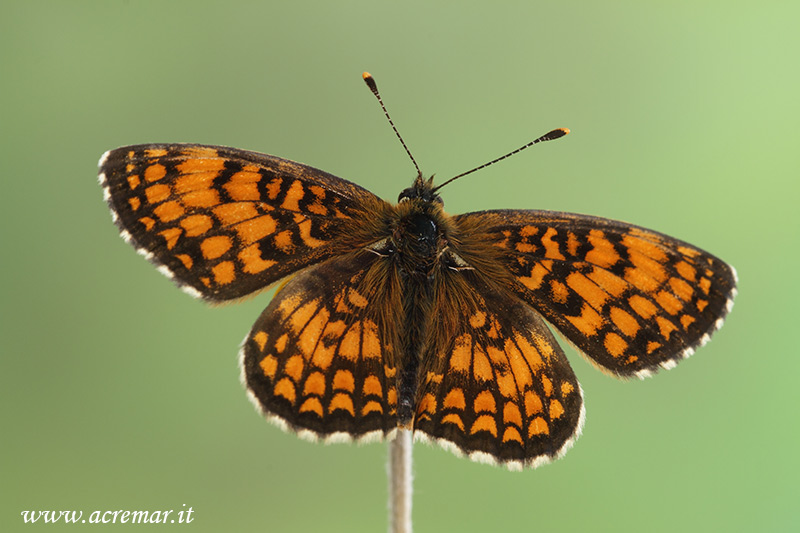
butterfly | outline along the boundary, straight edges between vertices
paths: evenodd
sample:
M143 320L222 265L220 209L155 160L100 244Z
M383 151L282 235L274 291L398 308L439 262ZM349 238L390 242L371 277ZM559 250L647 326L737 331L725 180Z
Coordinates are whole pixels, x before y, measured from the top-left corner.
M437 187L420 173L393 205L359 186L317 169L274 156L227 147L192 144L143 144L107 151L99 162L99 179L121 236L189 294L211 303L238 300L284 281L240 348L242 378L252 401L269 420L304 437L328 441L390 439L399 427L473 459L518 469L537 466L562 456L580 434L584 419L582 390L548 323L599 369L621 378L648 376L660 369L670 369L708 341L731 309L736 290L736 270L718 258L690 244L632 224L585 215L536 210L496 210L447 215ZM534 141L551 140L569 132L560 128Z

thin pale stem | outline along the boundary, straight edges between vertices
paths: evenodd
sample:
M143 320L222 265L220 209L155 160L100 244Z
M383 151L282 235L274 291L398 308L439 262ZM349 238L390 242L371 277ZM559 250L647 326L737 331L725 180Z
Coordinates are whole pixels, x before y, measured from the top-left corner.
M398 428L395 438L389 444L389 463L388 467L389 491L390 533L411 533L412 529L411 511L412 505L412 447L413 443L411 430Z

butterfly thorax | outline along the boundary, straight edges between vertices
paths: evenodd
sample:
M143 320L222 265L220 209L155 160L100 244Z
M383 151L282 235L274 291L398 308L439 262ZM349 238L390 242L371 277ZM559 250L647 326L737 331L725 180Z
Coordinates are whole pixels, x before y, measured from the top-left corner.
M393 246L391 259L403 278L411 277L425 280L434 275L440 254L446 245L446 238L442 233L443 228L439 217L422 209L416 209L412 208L406 215L400 216L392 230L390 241Z

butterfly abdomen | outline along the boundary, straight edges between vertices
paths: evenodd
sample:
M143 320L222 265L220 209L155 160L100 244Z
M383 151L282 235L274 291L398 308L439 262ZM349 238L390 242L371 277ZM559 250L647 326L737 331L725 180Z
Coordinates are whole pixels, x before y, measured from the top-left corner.
M417 277L408 277L405 282L403 302L403 332L398 364L400 370L398 374L397 384L398 396L398 424L403 427L407 427L413 420L417 397L419 367L425 351L428 324L430 323L431 303L433 291L432 284Z

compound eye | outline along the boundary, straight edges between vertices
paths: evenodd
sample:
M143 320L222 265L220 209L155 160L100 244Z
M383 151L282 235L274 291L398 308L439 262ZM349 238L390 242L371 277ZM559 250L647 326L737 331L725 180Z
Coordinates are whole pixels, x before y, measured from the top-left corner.
M401 192L398 198L398 202L400 202L413 198L417 197L416 191L412 188L407 188Z

